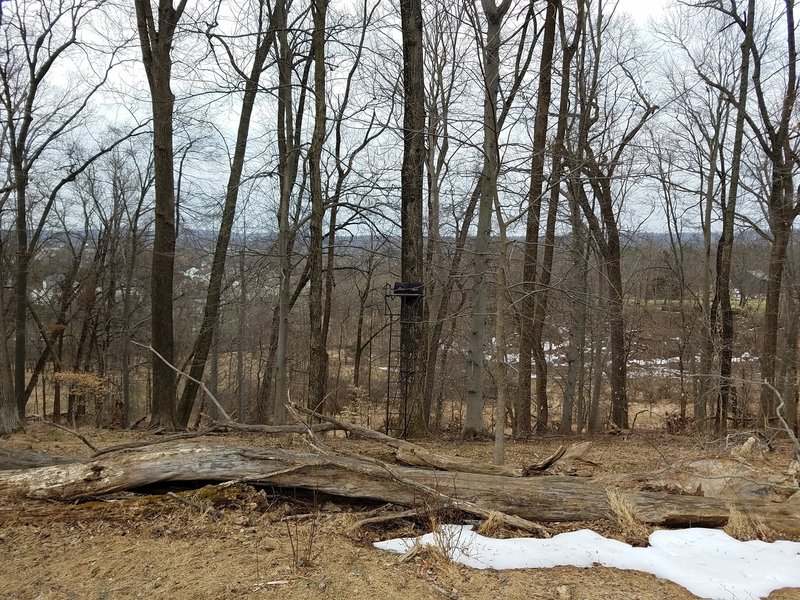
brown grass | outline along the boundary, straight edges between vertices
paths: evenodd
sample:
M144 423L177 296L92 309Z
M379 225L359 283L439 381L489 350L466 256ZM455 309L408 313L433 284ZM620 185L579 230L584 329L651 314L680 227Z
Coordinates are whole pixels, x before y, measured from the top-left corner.
M728 520L723 529L728 535L742 541L757 540L767 540L775 538L775 532L771 530L761 516L744 511L740 508L734 505L730 505L729 510L730 511Z
M495 511L491 511L488 518L481 522L477 528L475 528L476 533L488 537L500 537L504 532L504 522L501 513Z
M631 502L629 494L616 489L608 489L607 494L608 504L614 519L619 527L622 536L628 543L641 546L646 545L651 530L645 525L635 516L633 503Z

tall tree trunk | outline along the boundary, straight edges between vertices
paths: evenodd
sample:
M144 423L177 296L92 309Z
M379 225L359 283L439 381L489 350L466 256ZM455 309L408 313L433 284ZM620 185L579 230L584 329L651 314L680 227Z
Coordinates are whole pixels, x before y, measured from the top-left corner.
M740 84L738 99L734 143L731 158L731 171L729 193L723 212L723 231L718 247L717 294L719 298L722 328L720 342L720 386L716 416L716 427L720 432L727 428L728 409L731 392L732 359L734 336L733 311L731 305L730 276L736 204L738 194L746 109L750 72L750 49L753 42L753 28L755 5L755 0L748 0L747 19L741 51Z
M288 360L289 316L291 309L291 280L293 247L296 230L290 226L290 203L297 176L300 153L299 144L306 94L306 84L311 62L307 62L300 88L296 123L293 103L292 78L294 55L288 40L287 25L287 0L277 0L275 11L275 26L278 43L278 77L279 81L278 98L277 130L280 194L278 211L279 295L274 360L274 370L275 386L272 418L274 423L283 425L286 421L286 405L289 399ZM271 385L266 390L262 384L261 399L271 394ZM271 370L264 375L271 378Z
M702 217L703 237L703 266L701 284L701 302L703 314L703 339L701 343L700 362L700 375L693 407L693 419L696 426L706 429L708 399L713 386L712 366L716 337L716 316L718 300L715 293L712 297L712 285L715 262L712 256L712 222L718 159L725 102L724 96L719 93L716 113L719 118L718 125L714 130L710 143L708 170L704 189L701 200L704 205Z
M566 354L567 372L564 384L564 395L559 433L566 436L572 433L573 416L576 406L575 400L583 396L582 386L579 385L583 368L587 307L586 297L588 273L588 257L584 253L585 246L584 231L579 208L570 193L570 219L572 228L571 247L572 261L568 289L569 316L570 315L568 348ZM577 415L577 433L581 434L585 423L584 408L579 400Z
M779 311L784 267L791 233L791 219L787 219L785 214L777 214L771 220L772 242L768 269L761 360L761 374L762 380L779 389L776 377L776 362L778 342L779 318ZM765 384L761 389L761 396L759 420L763 426L769 427L776 418L776 408L778 401L773 391Z
M174 362L173 302L173 287L175 248L175 198L173 128L174 95L171 90L172 48L175 30L185 8L186 0L180 0L178 7L173 7L172 0L158 0L157 19L155 21L150 0L135 0L137 27L144 65L150 91L153 117L153 136L155 184L155 225L151 279L151 345L160 356L152 355L153 382L150 427L173 429L176 425L176 378L171 366Z
M544 430L547 426L547 403L546 392L542 396L538 378L543 374L546 389L546 363L541 345L541 330L537 335L536 315L536 296L541 290L537 284L537 276L541 211L543 195L544 170L548 123L548 116L550 111L553 58L556 34L557 12L561 0L547 0L543 41L538 76L537 104L534 122L532 155L528 201L522 289L523 297L520 306L520 320L518 390L515 409L515 435L526 436L531 432L531 357L535 356L537 372L537 430ZM562 99L569 90L569 86L562 90Z
M455 247L450 263L447 279L439 294L437 294L431 302L430 314L433 325L429 332L425 366L424 405L432 405L435 389L437 368L443 328L447 318L452 293L460 274L460 267L469 232L480 196L480 181L473 190L464 214L461 228L457 236ZM435 419L438 425L441 419Z
M7 299L6 294L6 274L3 269L0 273L2 277L0 281L0 437L11 433L18 427L19 421L14 385L14 373L13 369L14 361L13 353L9 349L9 343L11 339L11 328L6 318ZM0 237L0 256L4 255L5 245Z
M443 286L435 290L430 296L429 322L425 360L424 398L423 405L432 407L436 397L436 423L441 423L441 408L436 395L436 373L444 370L445 359L438 361L444 323L447 318L454 286L464 279L460 267L477 206L482 194L482 179L479 177L464 211L460 229L456 234L455 246ZM505 120L513 106L514 100L527 74L534 55L535 44L529 44L526 50L527 32L533 22L533 10L530 8L520 31L518 51L515 64L514 80L506 91L497 118L497 130L502 130ZM443 128L442 147L433 173L429 173L429 180L435 180L435 173L440 173L444 170L447 145L447 119L444 108L440 117ZM436 244L440 241L438 231L430 231L435 221L430 220L428 224L429 229L428 262L432 264L436 251ZM448 106L449 100L442 99L442 107ZM428 131L429 138L435 137L436 131ZM431 184L428 190L434 190L439 184ZM432 163L433 157L429 155L429 167ZM428 281L435 279L429 274ZM453 90L448 90L448 99ZM451 319L451 325L456 322Z
M367 301L371 290L372 280L375 260L372 243L370 243L370 247L368 251L365 286L363 291L359 292L359 308L357 320L357 326L354 357L353 376L353 387L358 388L361 384L361 365L363 353L365 346L363 343L363 336L364 318ZM370 337L366 344L371 344L372 338Z
M403 85L404 111L403 126L404 144L401 177L401 278L405 282L422 284L423 280L424 255L423 250L423 185L425 154L425 102L423 52L423 20L420 0L400 0L403 59ZM400 367L404 412L401 416L409 434L418 435L427 431L423 410L423 378L422 357L423 329L421 319L423 297L414 302L403 301L401 319L401 362Z
M310 239L308 262L310 266L309 313L310 347L309 352L308 407L317 411L324 411L324 404L328 375L328 357L323 336L323 319L322 296L323 287L322 260L322 230L325 208L321 171L321 156L325 137L326 119L325 34L328 0L312 0L312 11L314 26L312 37L312 51L314 62L314 75L315 121L309 153L311 196Z
M785 0L787 55L787 80L778 127L765 123L770 134L772 148L769 154L771 166L771 187L769 201L769 222L773 237L768 272L763 344L761 360L763 385L761 395L761 419L767 427L775 420L777 400L767 384L775 385L775 379L780 299L784 266L794 220L800 211L800 191L794 190L793 175L800 162L791 138L792 120L797 105L797 68L798 56L795 39L794 2ZM762 120L766 121L763 107L765 103L762 89L761 56L757 53L753 77L761 110Z
M610 348L610 344L606 344L607 339L603 325L599 314L604 310L604 306L607 302L607 284L603 273L598 273L596 303L594 307L594 312L592 358L592 372L590 402L588 418L588 434L600 433L605 419L601 413L600 404L605 369Z
M624 430L628 427L627 374L625 335L624 303L621 262L621 247L618 223L618 209L612 184L623 153L658 108L648 103L646 98L641 97L645 109L637 120L630 119L624 134L611 153L604 152L598 157L589 140L590 115L582 114L579 137L580 148L578 155L569 157L570 167L583 172L592 190L594 198L599 208L600 216L595 213L595 207L589 200L582 184L575 186L576 198L587 220L591 232L603 261L603 271L608 280L608 304L607 309L611 358L610 382L612 395L612 424ZM596 45L590 93L581 100L592 105L598 101L597 95L600 88L599 73L599 60L600 46ZM597 27L602 30L602 14L598 8Z
M14 176L16 184L16 198L17 202L16 215L17 265L14 290L15 308L14 391L15 389L17 415L20 420L24 419L26 399L25 394L26 349L27 335L27 287L30 258L28 251L27 218L27 173L22 165L22 157L11 156L14 163ZM10 417L10 411L8 411L9 422L11 426L3 428L11 430L16 428L17 421Z
M288 315L308 282L308 264L298 279L294 289L286 300L285 311L280 296L273 309L269 342L263 376L260 380L254 421L259 424L264 424L272 419L276 419L279 408L275 405L278 397L278 376L283 375L283 382L287 387L287 397L288 395L288 380L286 376L286 371L288 366L285 357L283 361L283 373L278 369L278 361L281 357L280 353L279 338L281 331L279 323L282 314L287 315L285 331L288 331ZM290 241L289 248L294 244ZM284 352L283 357L287 356Z
M484 80L483 145L484 162L481 174L480 195L478 210L478 229L476 235L474 255L473 290L474 302L471 319L471 334L468 352L468 380L466 414L462 429L462 435L475 435L481 433L484 427L483 413L484 345L488 294L489 246L491 235L492 210L497 196L497 183L499 171L499 137L497 111L497 99L500 81L499 76L501 36L503 19L510 6L510 0L505 0L498 6L491 0L481 0L487 23L487 27L483 49Z
M248 295L246 283L246 268L244 240L243 245L239 251L239 278L240 288L238 324L237 330L238 336L237 352L236 375L236 395L237 417L238 422L243 423L247 422L246 415L246 384L244 372L244 348L246 336L246 325L248 302Z
M550 191L541 270L537 278L533 327L532 332L536 370L537 408L537 430L544 431L548 424L548 411L547 388L548 381L546 357L544 352L543 335L547 314L556 238L555 233L559 200L561 193L561 179L564 160L564 145L568 124L569 101L571 81L571 61L577 49L582 31L583 19L580 14L584 8L581 0L578 9L579 13L572 43L563 49L561 88L556 136L553 142L552 168L550 178ZM560 0L556 0L562 40L565 34L563 11ZM545 44L550 43L545 38Z
M221 221L214 252L201 325L191 353L190 378L186 378L178 409L177 418L178 424L183 427L187 425L195 402L199 386L195 380L202 381L206 362L211 345L215 327L219 320L220 303L228 249L230 242L244 166L253 110L258 92L260 79L267 57L275 39L275 29L272 25L272 16L269 29L265 32L263 21L265 17L262 11L259 15L258 42L249 76L245 82L234 152L231 163Z
M609 281L608 318L611 355L611 371L610 382L612 390L611 415L612 423L622 429L626 429L628 425L628 406L626 385L627 377L627 354L625 342L624 307L624 290L622 284L621 261L621 249L618 233L615 228L608 232L609 240L608 249L610 254L604 259L605 265L605 273Z
M14 391L14 382L12 368L13 360L7 344L5 321L4 318L0 323L2 327L3 338L0 342L0 414L0 436L4 436L13 432L19 424L19 419ZM0 284L0 312L6 306L5 301L3 287Z
M507 313L510 303L508 297L508 281L507 272L509 259L508 254L507 226L503 218L502 211L499 201L495 198L495 208L498 224L499 237L498 260L495 301L496 312L495 321L496 395L494 444L493 451L493 461L495 465L504 465L505 449L505 437L508 379L507 346Z

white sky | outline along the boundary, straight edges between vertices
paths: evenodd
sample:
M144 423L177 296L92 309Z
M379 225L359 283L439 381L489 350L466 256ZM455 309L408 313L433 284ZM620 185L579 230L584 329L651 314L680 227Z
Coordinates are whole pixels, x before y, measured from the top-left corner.
M627 13L634 17L638 25L646 25L649 18L652 17L657 19L663 12L664 8L668 5L669 0L619 0L617 11Z

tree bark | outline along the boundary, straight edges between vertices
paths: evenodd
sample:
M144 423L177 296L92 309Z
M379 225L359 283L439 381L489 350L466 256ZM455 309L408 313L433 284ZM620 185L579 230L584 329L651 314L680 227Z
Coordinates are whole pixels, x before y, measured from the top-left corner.
M730 401L732 382L731 378L734 335L733 312L731 304L730 277L737 197L740 180L740 168L742 155L746 109L750 72L750 51L753 40L753 31L755 0L749 0L744 33L744 40L741 47L740 85L738 99L734 143L731 158L731 170L729 192L723 211L723 226L722 235L718 246L717 293L719 300L722 330L720 340L720 386L715 420L717 430L722 431L727 428L728 410Z
M556 33L557 13L560 4L560 0L547 0L542 47L538 77L537 105L534 122L532 155L528 201L522 288L524 294L520 306L519 368L518 373L518 390L515 409L515 435L525 437L531 432L531 357L535 357L537 374L537 430L543 431L547 428L546 364L542 347L542 330L537 328L537 294L541 292L537 285L537 280L541 211L543 195L545 154L551 97L551 86ZM561 92L562 98L570 92L568 84ZM544 388L540 387L539 376L544 377ZM564 71L563 77L568 77L568 71Z
M296 113L293 101L292 76L294 55L288 39L287 10L287 0L277 0L275 13L278 47L278 73L279 87L278 91L277 138L279 165L279 182L280 194L278 211L279 293L277 312L277 335L274 356L274 374L275 386L272 418L275 424L284 424L286 420L286 407L289 397L288 360L289 316L291 309L291 289L292 259L296 227L290 225L290 205L297 176L300 153L300 140L306 95L308 74L311 62L307 62L301 85ZM272 392L270 383L269 387L262 386L261 397L269 396ZM271 378L273 373L269 372L264 376Z
M481 0L487 24L483 52L484 79L483 142L483 164L480 187L480 200L478 206L478 221L474 252L473 283L474 302L471 318L471 331L468 352L468 378L466 415L462 428L462 435L474 435L482 433L484 428L483 413L484 346L488 298L489 247L491 234L492 211L497 195L497 184L500 160L497 101L500 85L500 50L503 19L510 7L510 0L505 0L498 6L491 0Z
M178 7L173 7L172 0L158 0L157 22L154 17L150 0L135 0L138 34L151 97L153 125L155 204L155 221L151 281L151 341L153 349L174 365L173 287L176 233L175 222L175 196L173 130L173 113L175 97L171 89L172 49L175 30L185 8L186 0L180 0ZM152 355L153 383L150 426L171 429L176 427L176 378L171 366Z
M761 56L751 44L749 49L754 56L753 82L759 103L761 115L771 143L767 153L771 164L771 186L768 204L769 223L773 238L768 269L767 289L765 307L763 342L761 359L762 371L761 375L765 384L762 388L760 414L761 420L767 428L776 422L776 399L769 386L776 385L776 359L778 344L778 324L784 264L794 221L800 211L800 190L794 190L793 174L800 162L791 140L792 116L796 110L797 92L797 67L798 57L795 38L794 3L787 0L785 4L786 32L788 62L786 70L787 79L780 117L776 127L768 120L761 73ZM748 12L748 26L753 16Z
M307 403L310 408L323 412L328 374L328 357L323 334L323 315L322 298L323 292L322 231L325 209L325 199L323 193L321 169L321 156L325 138L326 116L325 35L328 0L312 0L312 11L314 26L312 37L312 51L314 63L314 94L315 120L309 154L311 197L311 212L309 224L310 233L309 254L307 260L309 264L309 370Z
M422 284L424 264L423 239L423 183L425 156L425 102L423 48L423 24L421 0L400 0L403 58L403 89L404 109L403 126L404 144L401 177L401 278L405 282ZM417 435L425 433L428 425L423 415L423 378L422 351L423 347L422 306L418 305L411 310L410 303L403 302L406 315L401 315L401 362L400 367L404 412L402 419L408 434ZM424 297L417 299L420 303L424 301Z

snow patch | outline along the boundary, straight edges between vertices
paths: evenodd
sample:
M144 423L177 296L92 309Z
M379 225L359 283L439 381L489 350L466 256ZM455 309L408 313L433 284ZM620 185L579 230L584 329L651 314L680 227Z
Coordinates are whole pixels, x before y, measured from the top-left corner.
M546 568L571 565L586 568L596 565L647 572L680 585L697 596L719 600L747 600L766 597L774 590L786 587L800 587L800 543L784 541L769 543L758 541L741 542L718 530L699 528L657 531L650 535L648 548L640 548L607 538L587 529L558 535L550 539L495 539L482 536L472 531L472 526L444 525L439 531L416 538L400 538L373 544L378 548L392 552L405 553L416 544L438 546L447 552L453 561L477 569L501 569Z

